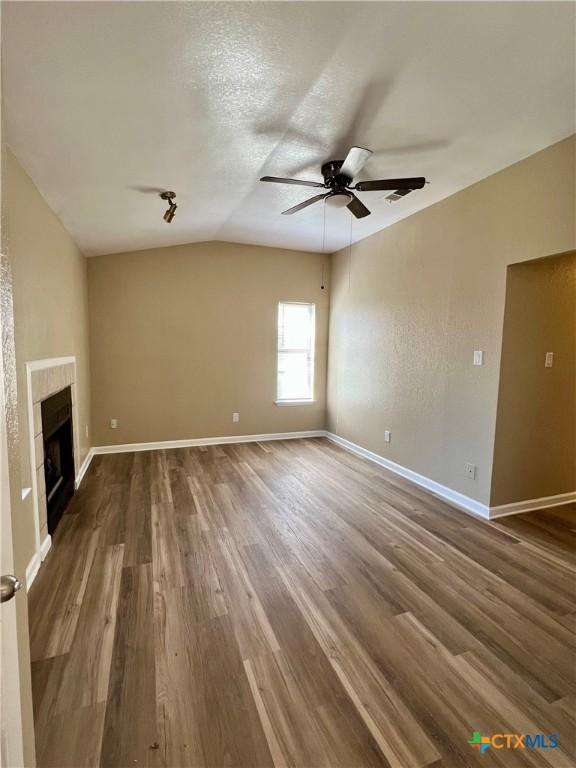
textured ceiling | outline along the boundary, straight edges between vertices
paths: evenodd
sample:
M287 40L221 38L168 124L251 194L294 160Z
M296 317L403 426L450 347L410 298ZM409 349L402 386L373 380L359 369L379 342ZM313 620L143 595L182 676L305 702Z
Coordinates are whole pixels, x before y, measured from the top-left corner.
M431 185L391 206L380 192L358 194L374 213L351 227L356 241L574 132L574 5L570 3L408 3L347 3L9 2L3 4L4 113L8 143L83 251L88 255L207 240L227 240L318 251L322 248L324 207L321 203L289 218L279 212L315 193L312 189L260 184L260 175L294 175L318 180L321 162L342 157L352 143L376 151L361 178L426 175ZM351 216L347 210L326 208L326 251L333 251L349 241ZM175 189L179 208L172 225L163 223L164 204L156 195L160 189Z

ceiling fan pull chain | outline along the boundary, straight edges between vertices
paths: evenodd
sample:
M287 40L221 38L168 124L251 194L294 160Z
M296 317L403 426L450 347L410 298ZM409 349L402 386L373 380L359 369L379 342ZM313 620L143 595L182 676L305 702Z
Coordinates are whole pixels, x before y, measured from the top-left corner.
M352 233L354 217L350 215L349 238L349 251L348 274L348 290L350 290L351 284L351 274L352 252Z

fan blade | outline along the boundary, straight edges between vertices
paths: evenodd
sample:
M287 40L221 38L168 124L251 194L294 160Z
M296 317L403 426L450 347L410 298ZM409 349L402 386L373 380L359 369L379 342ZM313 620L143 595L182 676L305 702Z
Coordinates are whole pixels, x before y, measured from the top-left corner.
M423 177L415 177L413 178L390 179L380 180L362 181L357 183L354 188L360 191L382 191L389 190L393 191L405 189L413 190L423 188L427 180Z
M372 154L371 150L358 147L352 147L349 151L340 169L340 173L347 176L352 179L357 175Z
M290 215L295 213L327 197L329 193L317 195L282 212L282 215Z
M260 178L260 181L265 182L281 183L286 184L306 186L315 187L324 187L323 183L304 180L286 178L267 176Z
M354 195L352 195L352 200L348 203L347 207L356 218L362 218L369 215L371 213L367 207Z

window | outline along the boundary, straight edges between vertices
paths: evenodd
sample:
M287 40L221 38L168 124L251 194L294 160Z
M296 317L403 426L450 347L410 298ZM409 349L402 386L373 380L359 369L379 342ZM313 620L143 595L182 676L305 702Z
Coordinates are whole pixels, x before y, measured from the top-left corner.
M306 303L290 303L280 302L278 308L278 344L277 367L277 403L283 403L313 401L315 321L315 305Z

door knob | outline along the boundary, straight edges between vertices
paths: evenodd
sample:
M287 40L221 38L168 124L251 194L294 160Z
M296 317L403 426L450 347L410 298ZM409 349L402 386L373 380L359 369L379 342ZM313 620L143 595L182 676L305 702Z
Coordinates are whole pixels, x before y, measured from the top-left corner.
M2 575L0 579L1 580L0 591L0 602L3 603L8 601L13 598L16 592L21 589L22 583L13 575Z

